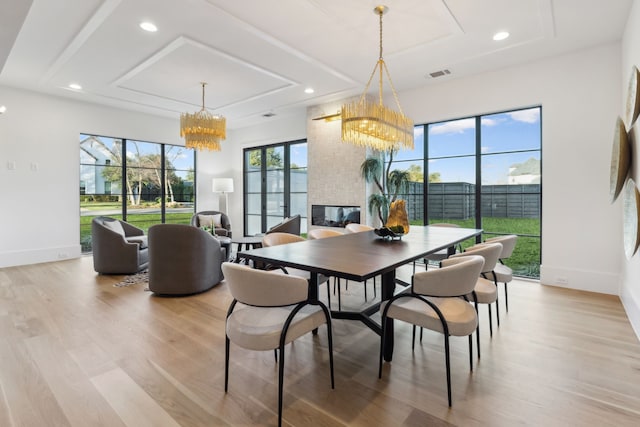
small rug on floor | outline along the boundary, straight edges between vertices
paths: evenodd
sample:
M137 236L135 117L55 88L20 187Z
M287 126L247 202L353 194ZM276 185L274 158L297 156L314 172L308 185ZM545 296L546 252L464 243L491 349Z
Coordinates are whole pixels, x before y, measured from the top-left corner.
M126 287L134 285L143 284L148 284L148 270L143 271L136 274L126 276L123 280L113 285L115 287ZM145 290L149 290L146 287Z

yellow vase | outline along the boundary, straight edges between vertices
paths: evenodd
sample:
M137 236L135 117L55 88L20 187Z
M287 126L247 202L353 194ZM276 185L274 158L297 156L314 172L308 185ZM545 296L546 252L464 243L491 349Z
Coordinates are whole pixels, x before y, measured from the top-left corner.
M406 200L399 199L391 203L390 208L388 219L385 226L395 232L399 231L398 227L402 227L404 235L409 232L409 226L408 215L406 209Z

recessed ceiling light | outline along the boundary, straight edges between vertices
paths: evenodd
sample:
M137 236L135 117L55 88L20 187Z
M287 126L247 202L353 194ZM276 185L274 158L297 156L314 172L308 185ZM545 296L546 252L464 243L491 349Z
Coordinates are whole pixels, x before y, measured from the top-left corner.
M309 87L305 89L304 92L308 94L311 94L315 92L313 88Z
M76 90L81 90L82 88L82 86L76 83L72 83L67 86L70 88Z
M499 41L507 39L510 35L509 32L503 31L501 31L494 34L493 39L495 41Z
M1 105L0 108L0 114L1 114L5 113L7 109L5 105Z
M157 31L157 27L153 23L146 21L144 22L142 22L138 25L144 30L150 32L155 32Z

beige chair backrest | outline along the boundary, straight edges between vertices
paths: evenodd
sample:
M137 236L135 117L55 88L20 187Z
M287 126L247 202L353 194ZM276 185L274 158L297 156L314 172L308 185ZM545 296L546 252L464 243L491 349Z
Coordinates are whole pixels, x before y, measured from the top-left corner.
M345 230L350 233L356 233L369 231L374 229L373 227L363 224L354 223L350 223L345 226Z
M486 240L485 243L501 243L503 246L502 252L499 258L501 259L505 259L509 258L512 254L515 248L517 242L518 236L516 235L505 235L503 236L499 236L492 238Z
M309 239L320 239L334 237L343 235L343 233L339 231L330 229L313 229L308 231L307 235L308 235Z
M307 240L300 236L293 234L287 233L275 232L268 234L264 235L262 241L262 245L265 247L275 246L285 244L298 242Z
M502 245L499 243L480 243L466 249L465 252L452 255L448 258L455 258L473 255L481 255L484 259L484 266L481 273L488 273L493 271L499 260L500 255L502 251Z
M304 301L308 299L308 281L303 277L255 269L242 264L224 262L221 267L232 297L242 303L255 306L268 307L291 305Z
M413 277L413 290L415 293L439 297L452 297L466 295L473 291L477 280L483 268L484 260L482 256L476 255L468 255L464 257L444 259L440 268L415 273Z

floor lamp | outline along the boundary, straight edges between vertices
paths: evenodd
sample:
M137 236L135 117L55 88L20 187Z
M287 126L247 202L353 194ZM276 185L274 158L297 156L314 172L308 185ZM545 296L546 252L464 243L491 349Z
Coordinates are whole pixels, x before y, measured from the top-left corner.
M212 183L212 189L214 193L223 193L225 197L224 209L221 207L218 209L222 212L229 214L228 209L228 193L234 192L233 183L233 178L213 178Z

